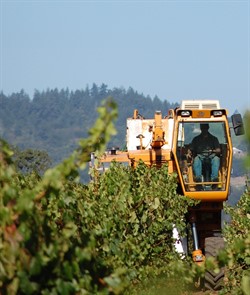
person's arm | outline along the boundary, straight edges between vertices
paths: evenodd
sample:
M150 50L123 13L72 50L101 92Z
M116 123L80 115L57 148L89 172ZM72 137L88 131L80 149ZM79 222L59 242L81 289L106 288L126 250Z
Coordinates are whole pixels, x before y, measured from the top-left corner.
M197 152L197 143L195 138L194 138L191 143L189 147L189 153L188 151L189 157L196 156Z
M216 153L214 154L219 155L221 153L221 149L217 147L218 148L211 149L210 152L212 153Z
M214 142L212 150L211 148L211 153L215 153L216 155L220 155L221 151L219 142L217 138L215 136L214 138Z

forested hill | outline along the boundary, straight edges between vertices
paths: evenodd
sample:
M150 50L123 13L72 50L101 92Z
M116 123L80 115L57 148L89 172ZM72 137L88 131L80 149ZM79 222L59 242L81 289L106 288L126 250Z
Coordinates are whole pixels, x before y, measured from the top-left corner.
M70 154L76 146L79 138L87 137L89 128L91 127L97 116L96 108L100 105L101 101L111 95L117 103L118 107L119 115L116 125L117 131L117 136L112 139L111 145L122 147L125 145L126 122L126 118L133 116L133 109L138 109L140 113L146 118L154 115L155 110L161 110L165 116L169 108L175 108L177 104L172 104L167 101L163 101L156 97L152 98L139 93L131 88L127 90L120 88L108 89L107 85L103 84L100 86L93 84L91 88L86 87L86 90L81 90L71 91L67 89L48 89L45 91L35 91L34 95L31 99L22 89L19 93L14 93L8 96L0 92L0 137L4 139L9 143L23 149L32 148L47 151L54 164L57 163Z

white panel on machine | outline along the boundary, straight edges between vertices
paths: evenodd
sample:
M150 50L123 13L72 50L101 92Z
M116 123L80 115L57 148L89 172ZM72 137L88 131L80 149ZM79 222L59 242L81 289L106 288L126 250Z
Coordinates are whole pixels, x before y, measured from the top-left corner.
M165 138L166 144L161 148L164 149L170 149L172 148L173 136L174 123L174 119L170 118L172 119L164 119L163 121L167 120L166 121L166 125L164 129L165 133Z
M140 143L140 139L138 136L142 135L142 144L145 149L146 149L150 148L150 144L152 139L152 132L149 132L149 128L151 124L153 127L153 124L154 120L136 119L127 119L127 149L130 150L137 150L137 147L139 147L141 142Z
M143 149L151 149L151 144L153 136L154 120L155 119L127 119L127 150L130 151L139 149L141 142L142 142ZM162 146L162 149L171 149L172 145L173 128L174 124L173 119L171 119L165 118L167 119L162 119L162 128L164 132L164 139L167 143ZM139 136L142 135L141 139L140 140Z

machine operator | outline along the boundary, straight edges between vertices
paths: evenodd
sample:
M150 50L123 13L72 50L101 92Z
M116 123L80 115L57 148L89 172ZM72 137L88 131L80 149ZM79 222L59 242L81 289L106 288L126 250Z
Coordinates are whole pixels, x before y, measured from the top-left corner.
M211 170L210 181L214 182L218 182L218 177L220 164L220 160L219 155L221 151L219 142L217 137L213 136L209 131L209 124L203 122L200 126L201 133L197 136L193 138L190 149L194 158L193 163L193 170L195 177L196 182L202 182L202 169L204 162L208 160L211 164ZM217 187L216 185L213 185L213 189Z

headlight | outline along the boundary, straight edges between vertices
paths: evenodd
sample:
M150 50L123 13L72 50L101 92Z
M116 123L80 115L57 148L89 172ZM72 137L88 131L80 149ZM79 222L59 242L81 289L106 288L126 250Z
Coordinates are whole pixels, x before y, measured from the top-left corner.
M212 113L214 117L222 116L223 114L224 113L220 110L216 110L218 111L213 111Z
M190 111L181 111L181 116L184 117L189 117L191 115Z

